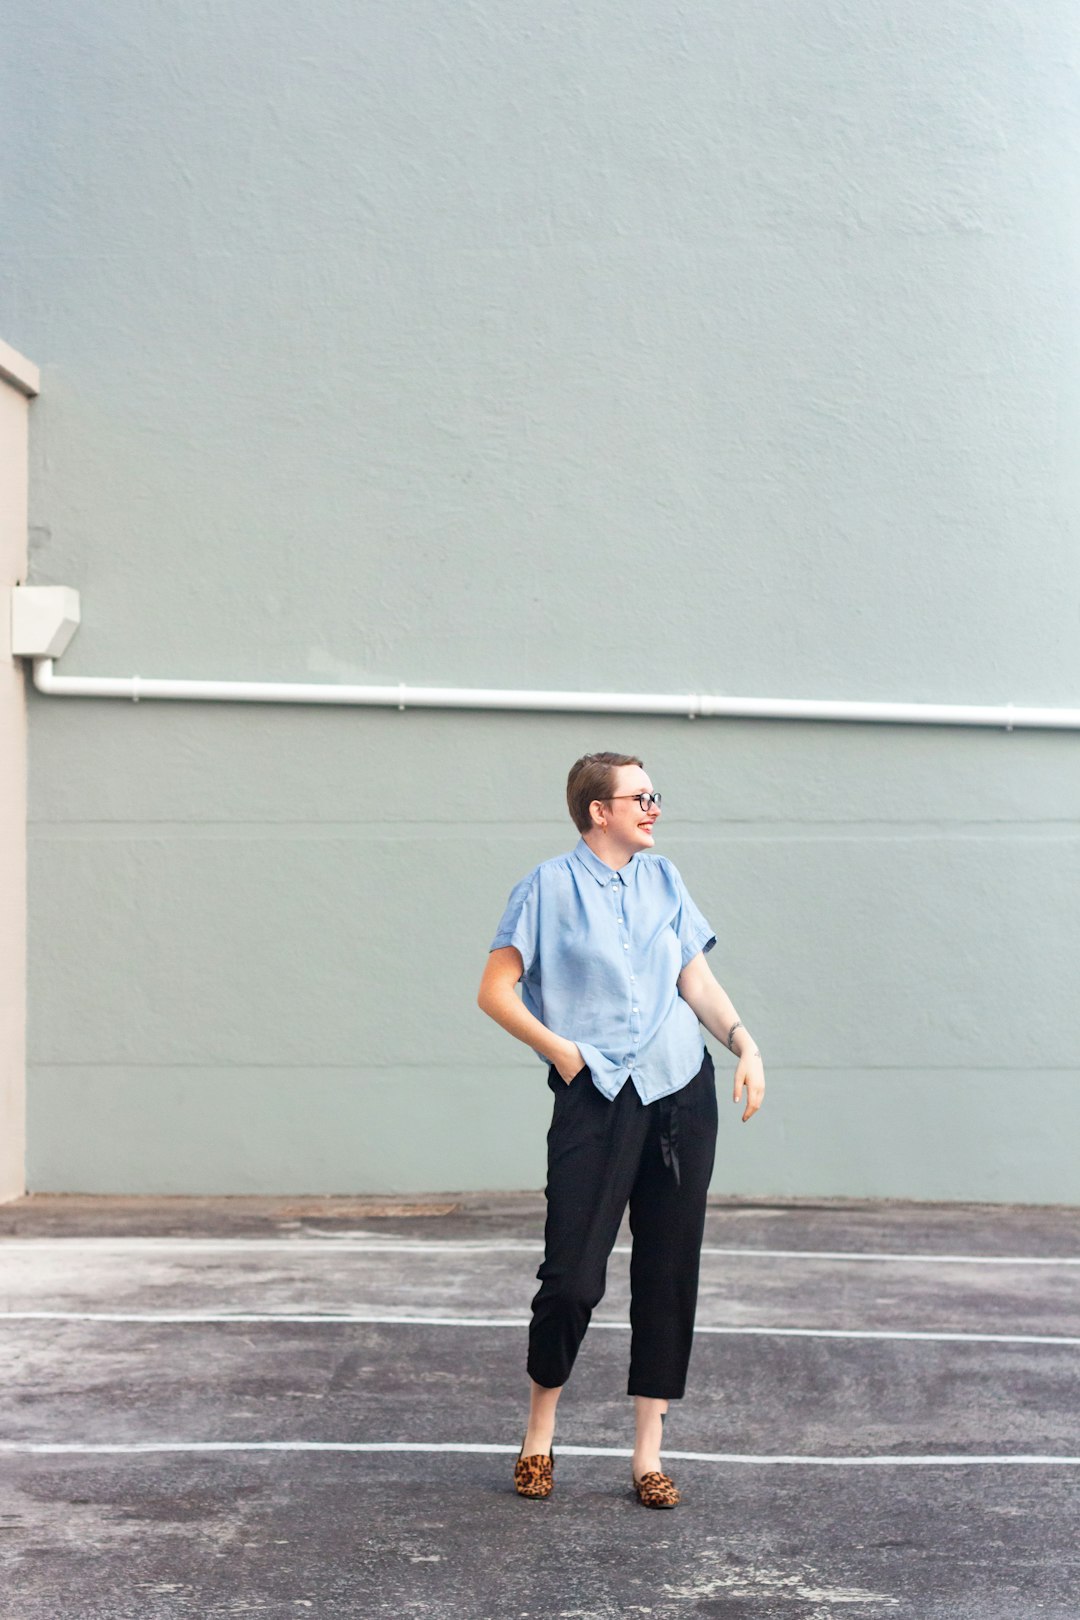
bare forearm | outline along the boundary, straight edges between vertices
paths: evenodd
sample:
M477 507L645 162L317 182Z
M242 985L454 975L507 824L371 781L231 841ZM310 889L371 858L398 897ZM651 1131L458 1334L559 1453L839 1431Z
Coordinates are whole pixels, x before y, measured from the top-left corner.
M760 1056L756 1043L740 1019L738 1013L723 987L713 979L691 1004L699 1020L711 1034L738 1056L748 1054Z
M503 991L491 990L478 1003L483 1011L509 1033L556 1064L565 1057L571 1042L553 1032L530 1012L523 1004L512 988Z

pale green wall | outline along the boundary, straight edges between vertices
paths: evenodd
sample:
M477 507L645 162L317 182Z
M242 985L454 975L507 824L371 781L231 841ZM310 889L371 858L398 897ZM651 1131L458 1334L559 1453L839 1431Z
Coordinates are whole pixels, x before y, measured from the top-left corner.
M1080 356L1079 22L1072 3L935 0L554 4L240 0L213 7L64 0L8 20L6 269L0 273L0 332L43 368L32 415L31 577L82 591L84 620L61 672L1076 704L1080 690ZM749 1128L725 1104L716 1190L1080 1202L1077 957L1080 737L1072 733L97 702L32 696L28 1182L33 1191L308 1192L540 1186L549 1097L540 1063L478 1013L474 997L487 946L515 878L575 840L561 796L569 762L591 747L638 750L666 799L661 838L720 937L710 960L763 1049L771 1094Z

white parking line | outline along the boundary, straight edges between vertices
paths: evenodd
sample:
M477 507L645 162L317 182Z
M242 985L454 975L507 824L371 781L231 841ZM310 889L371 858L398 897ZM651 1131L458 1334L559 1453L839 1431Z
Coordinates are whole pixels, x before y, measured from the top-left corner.
M478 1317L399 1314L344 1313L81 1312L18 1310L0 1312L0 1321L43 1321L124 1324L182 1325L186 1324L369 1325L523 1329L529 1326L529 1317ZM824 1338L854 1340L1024 1344L1080 1347L1080 1336L986 1333L954 1331L838 1329L767 1326L731 1326L695 1325L694 1335ZM629 1322L591 1320L590 1330L631 1331Z
M542 1255L544 1247L534 1241L429 1240L419 1241L367 1236L359 1238L323 1232L316 1237L284 1239L132 1237L78 1238L0 1238L0 1259L6 1251L30 1250L36 1253L88 1252L101 1254L164 1253L241 1253L322 1252L375 1254L444 1253L480 1254L521 1252ZM989 1255L800 1250L705 1246L700 1251L703 1257L711 1256L750 1260L773 1259L874 1263L1016 1266L1080 1266L1080 1256ZM631 1244L616 1245L612 1253L630 1254Z
M518 1448L511 1444L492 1443L280 1441L220 1441L194 1442L176 1441L105 1443L2 1441L0 1451L9 1454L110 1454L282 1452L334 1452L357 1453L398 1452L478 1454L517 1454ZM840 1455L748 1454L671 1450L664 1448L665 1460L761 1465L860 1467L1080 1466L1080 1457L1037 1454ZM559 1445L559 1454L592 1457L633 1457L631 1448Z

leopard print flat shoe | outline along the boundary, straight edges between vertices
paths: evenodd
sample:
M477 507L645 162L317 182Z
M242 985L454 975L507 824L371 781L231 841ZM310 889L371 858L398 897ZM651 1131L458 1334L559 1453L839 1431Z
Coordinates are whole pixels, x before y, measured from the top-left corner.
M680 1494L671 1477L660 1471L649 1471L642 1475L640 1479L634 1478L633 1482L638 1500L642 1505L653 1508L672 1508L680 1502Z
M544 1498L551 1494L553 1486L554 1447L549 1454L533 1454L526 1457L519 1454L514 1467L514 1482L517 1493L522 1496L532 1498Z

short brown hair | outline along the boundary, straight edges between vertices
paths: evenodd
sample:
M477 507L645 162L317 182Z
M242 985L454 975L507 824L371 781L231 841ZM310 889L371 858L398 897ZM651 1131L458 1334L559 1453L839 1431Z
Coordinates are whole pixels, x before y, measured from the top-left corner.
M601 752L582 756L572 766L567 779L567 803L572 820L581 833L588 831L592 826L589 807L593 800L611 798L615 771L619 766L632 765L643 766L643 761L635 756L611 752Z

